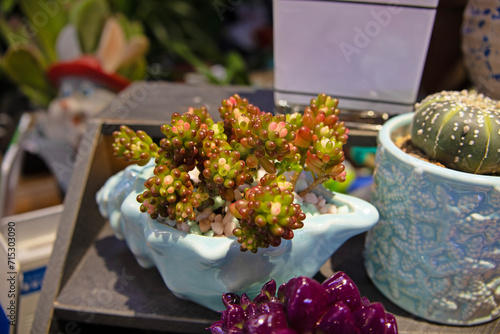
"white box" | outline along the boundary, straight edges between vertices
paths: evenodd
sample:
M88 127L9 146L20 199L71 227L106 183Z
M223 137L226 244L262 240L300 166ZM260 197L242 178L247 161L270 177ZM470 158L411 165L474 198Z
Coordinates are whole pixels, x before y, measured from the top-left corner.
M0 282L0 332L21 334L30 333L32 324L41 290L44 274L52 252L61 214L63 209L63 204L26 213L2 218L0 225L0 268L2 275ZM8 322L14 319L8 316L15 316L15 326L9 326ZM14 288L7 279L12 276L16 277L12 281ZM15 307L12 313L8 308L12 303ZM12 263L8 262L9 255L13 259Z
M435 17L438 0L344 1L274 0L273 16L274 15L275 102L285 101L289 104L308 104L311 97L323 92L340 99L339 107L343 109L380 111L395 114L411 111L416 101Z

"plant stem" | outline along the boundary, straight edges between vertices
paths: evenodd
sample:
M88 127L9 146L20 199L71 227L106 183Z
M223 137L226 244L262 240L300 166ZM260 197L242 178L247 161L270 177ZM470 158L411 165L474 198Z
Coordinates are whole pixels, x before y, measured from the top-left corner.
M317 178L305 189L299 193L299 196L303 197L313 189L318 186L325 182L325 181L329 179L329 176L327 175L322 175Z
M294 173L290 181L292 184L295 189L295 187L297 182L300 176L300 174L303 172L294 172Z

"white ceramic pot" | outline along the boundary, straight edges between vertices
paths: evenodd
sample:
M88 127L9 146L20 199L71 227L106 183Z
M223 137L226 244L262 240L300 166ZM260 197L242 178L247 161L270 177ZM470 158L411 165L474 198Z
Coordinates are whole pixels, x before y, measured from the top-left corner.
M146 214L140 212L136 196L144 191L143 183L152 173L152 164L144 167L131 166L109 179L97 194L97 199L101 213L108 218L116 236L124 239L142 267L156 266L168 288L178 297L190 300L216 311L225 310L221 299L223 293L232 292L240 294L245 292L252 298L258 294L263 284L273 278L279 285L296 276L314 276L340 245L353 235L364 232L374 226L379 217L376 209L366 201L347 195L330 193L323 189L318 190L338 206L346 205L349 209L347 213L320 215L305 219L303 228L295 231L293 240L284 240L279 247L271 247L267 249L259 249L258 253L240 252L240 246L235 237L209 237L186 233L152 219Z
M409 113L395 117L386 122L379 133L372 201L380 213L380 222L366 234L365 265L369 276L379 290L393 302L409 312L430 321L453 325L472 325L486 322L500 316L500 177L470 174L440 167L404 153L392 141L399 136L408 134L413 114Z

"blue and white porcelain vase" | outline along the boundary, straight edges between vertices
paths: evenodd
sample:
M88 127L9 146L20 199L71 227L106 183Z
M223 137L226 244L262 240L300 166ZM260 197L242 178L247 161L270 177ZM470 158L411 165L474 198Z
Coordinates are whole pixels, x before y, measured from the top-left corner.
M97 194L97 200L101 214L108 218L117 238L124 240L142 268L156 266L168 288L179 298L188 299L215 311L223 311L222 294L228 292L234 292L240 295L244 292L252 298L258 294L262 286L272 278L280 285L297 276L314 276L320 268L347 239L355 235L366 231L375 225L379 216L374 206L367 202L355 197L342 194L333 194L322 188L317 189L324 198L328 198L339 207L346 206L346 211L335 214L325 214L306 218L303 228L294 231L294 238L290 240L283 240L280 246L261 249L255 254L250 252L240 252L240 246L235 237L209 237L201 235L189 234L152 219L150 215L140 212L136 196L144 191L144 181L152 174L153 163L143 167L131 166L111 177Z
M441 167L403 152L394 142L399 137L408 135L413 113L396 116L386 122L379 133L372 201L380 213L380 219L376 226L367 233L365 252L365 266L369 276L378 289L393 302L407 311L429 321L451 325L471 325L484 323L500 316L500 177L465 173Z
M500 14L499 10L500 6L500 0L469 0L464 10L461 37L461 45L464 58L464 62L470 79L478 91L494 99L500 99Z

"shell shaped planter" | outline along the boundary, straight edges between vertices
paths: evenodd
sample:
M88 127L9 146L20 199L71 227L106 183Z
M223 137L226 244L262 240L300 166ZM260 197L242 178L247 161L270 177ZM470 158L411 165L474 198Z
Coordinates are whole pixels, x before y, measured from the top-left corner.
M333 195L322 188L317 190L339 206L348 205L349 212L308 217L304 222L304 228L295 231L295 237L291 240L283 240L280 246L261 249L256 254L240 251L240 246L235 237L209 237L186 233L151 219L148 215L140 212L136 196L144 190L144 181L152 174L152 164L142 167L130 166L110 178L97 194L96 198L102 215L108 217L116 237L124 240L142 267L157 267L166 285L177 297L193 301L215 311L223 311L222 294L227 292L246 293L252 298L258 294L262 286L272 278L280 285L295 276L313 276L335 251L341 245L350 237L366 231L375 225L379 216L377 210L367 202L352 196L337 194Z
M365 247L365 266L369 276L379 290L394 303L411 313L430 321L452 325L471 325L484 323L500 316L500 177L470 174L440 167L404 153L393 142L397 137L408 135L413 113L396 116L385 123L378 136L378 144L372 201L380 213L380 222L368 232Z

